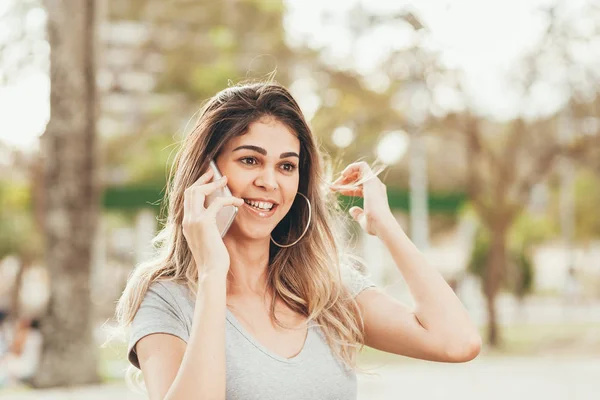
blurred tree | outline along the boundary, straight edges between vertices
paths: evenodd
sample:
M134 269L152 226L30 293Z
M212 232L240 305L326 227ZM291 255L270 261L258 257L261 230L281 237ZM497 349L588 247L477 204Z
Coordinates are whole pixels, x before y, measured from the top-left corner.
M583 170L575 182L575 200L576 204L575 209L576 227L575 232L577 239L587 242L591 239L600 237L600 214L598 211L598 206L600 203L600 173L596 174Z
M467 152L468 169L467 174L467 194L481 222L489 233L489 252L482 275L489 319L488 341L492 345L500 345L500 339L496 316L495 299L506 271L509 233L529 200L529 196L533 186L550 174L555 163L562 156L576 157L584 153L597 138L593 137L577 138L570 142L562 143L557 139L556 128L556 118L528 123L520 118L501 128L491 126L483 119L466 113L462 115L452 115L444 121L447 126L460 126Z
M573 46L589 42L595 37L580 33L576 15L565 11L560 3L544 11L547 18L547 27L537 46L532 46L523 59L520 68L514 68L510 81L520 95L522 116L534 103L534 92L553 79L552 71L547 68L558 65L565 70L560 83L568 97L564 109L551 116L530 118L518 117L506 123L498 123L476 113L477 107L458 81L457 88L463 96L467 112L450 114L439 121L440 128L453 140L458 139L465 145L467 166L466 187L471 204L489 235L489 253L483 266L482 276L488 315L488 341L492 346L499 345L501 341L497 320L495 300L506 272L509 255L509 235L515 223L530 200L530 195L534 186L546 178L560 159L581 159L600 145L600 125L586 132L581 131L578 125L566 123L565 115L573 115L577 109L574 105L579 98L596 99L599 80L592 65L588 68L573 58ZM590 5L584 12L586 19L600 11Z
M509 255L509 262L507 265L506 278L505 280L508 290L514 294L519 302L519 306L523 306L525 300L525 296L534 290L535 271L532 256L536 245L557 236L559 229L559 225L552 215L544 214L537 215L531 212L523 212L515 221L510 231L508 239Z
M598 213L598 204L600 204L600 171L596 173L593 169L587 168L580 168L577 173L574 183L574 220L575 218L574 229L575 239L581 243L590 243L591 241L600 237L600 213ZM550 208L554 215L559 215L560 203L558 189L557 189Z
M47 129L41 138L42 157L44 162L45 214L43 223L46 243L46 261L50 279L50 298L47 313L42 319L43 349L40 365L32 381L35 387L48 387L94 383L98 382L96 346L93 333L93 312L89 288L92 245L96 228L98 201L96 162L95 34L96 18L95 2L87 0L46 0L44 3L48 18L48 37L50 45L51 115Z
M531 256L534 246L556 235L558 230L556 221L546 215L536 216L526 212L520 214L511 226L507 238L507 253L506 268L502 271L501 282L500 286L514 294L521 303L524 297L534 289L534 272ZM484 280L487 266L490 261L491 253L491 239L493 235L484 225L480 224L475 240L467 270L474 275Z
M266 2L259 0L248 0L244 1L200 2L179 1L181 7L162 6L168 17L163 14L153 14L152 18L157 26L148 45L159 46L166 38L159 36L174 29L176 24L178 35L173 37L166 54L166 72L160 76L159 89L189 94L192 101L208 98L224 88L231 82L235 83L242 79L248 78L252 79L263 78L272 71L277 70L277 80L284 84L289 84L289 78L296 55L285 42L284 21L284 3L279 0ZM146 8L147 12L153 7L156 13L158 4Z
M509 272L507 282L509 289L516 297L522 307L525 296L533 291L533 285L535 274L530 248L524 246L510 254L513 255L508 265Z
M110 103L112 94L131 97L133 106L148 100L177 99L175 108L164 107L162 101L156 101L156 106L141 111L133 126L120 129L117 133L103 138L101 152L104 163L103 182L109 184L158 184L166 181L169 157L180 138L191 130L195 121L195 113L203 101L230 85L246 79L266 79L276 70L275 79L284 84L288 84L299 54L287 45L283 26L285 7L282 1L259 1L255 0L211 2L204 1L194 2L179 0L168 2L160 0L111 0L105 25L108 30L122 23L141 27L146 33L134 49L126 48L125 58L114 65L109 57L105 57L105 71L115 78L102 96ZM127 72L132 69L141 74L151 74L156 83L152 91L141 95L127 88ZM123 43L103 42L108 55L111 50L123 51ZM115 119L122 120L128 115L137 112L125 109L125 117ZM115 151L124 147L130 151Z
M327 63L321 56L321 52L301 45L293 47L287 43L284 27L285 6L283 1L201 2L178 1L179 7L157 0L130 0L111 4L109 20L115 23L124 20L142 22L149 32L140 47L149 53L159 53L164 60L164 68L157 75L156 94L184 96L186 100L175 111L158 109L145 114L136 128L104 139L102 143L105 181L115 184L133 184L164 182L170 155L183 132L182 126L187 123L187 132L193 126L194 118L189 119L200 103L220 90L245 78L265 79L276 69L275 79L290 88L295 94L311 122L314 131L320 138L324 149L334 156L334 162L338 168L344 163L366 155L365 148L374 148L379 132L399 128L404 123L400 112L390 112L394 91L379 92L366 86L364 77L352 70ZM377 18L361 12L354 12L357 35L382 23L391 23L403 19L414 21L414 17L404 13ZM347 149L340 151L330 140L331 132L340 125L350 125L355 131L355 140ZM122 94L125 90L117 83L109 89ZM305 105L307 99L315 104L315 111ZM124 148L131 149L131 152L117 151Z
M452 75L441 65L439 54L424 44L430 32L417 15L400 7L397 11L384 13L370 9L362 4L358 3L347 11L347 32L351 39L351 52L347 60L331 62L322 56L313 64L311 77L305 85L312 83L317 88L314 92L317 97L318 107L310 123L321 138L323 147L332 157L334 167L339 168L345 164L360 159L378 157L376 147L381 138L391 131L405 131L412 135L429 129L428 116L431 93L443 69L447 76ZM401 44L393 47L369 70L360 69L358 64L366 64L355 56L360 53L358 46L359 41L373 41L373 46L378 46L375 38L382 32L397 35ZM408 179L408 156L386 170L383 177L392 187L403 187ZM334 142L332 133L339 127L349 128L353 135L353 140L345 146L340 147ZM452 181L447 174L437 179L439 174L432 170L433 186L447 190L455 190L445 185ZM438 153L448 154L446 150ZM441 160L438 154L435 160Z

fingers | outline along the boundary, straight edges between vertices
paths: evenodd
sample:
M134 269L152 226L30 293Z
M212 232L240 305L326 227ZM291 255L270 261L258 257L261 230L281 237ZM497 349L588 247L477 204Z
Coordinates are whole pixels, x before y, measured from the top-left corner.
M345 184L349 182L351 182L357 178L358 178L358 173L355 173L347 175L342 175L335 180L332 184L332 186L336 185L340 185Z
M198 186L198 190L206 196L212 193L219 188L224 187L227 183L227 178L228 177L224 176L223 177L211 182Z
M365 177L370 176L371 170L371 169L367 163L363 161L359 161L361 162L352 163L347 166L342 173L343 177L354 173L358 173L361 177Z
M185 190L184 195L184 216L192 217L205 210L205 201L206 197L218 189L225 186L227 183L227 178L223 177L215 181L209 182L207 181L214 175L212 169L200 177L197 181Z
M203 210L204 206L205 197L209 195L219 188L224 187L227 183L227 177L224 177L208 183L199 183L204 180L202 177L198 180L191 186L185 191L185 195L189 195L195 199L189 204L198 206Z
M214 172L210 167L206 172L202 175L190 186L185 190L184 195L184 215L187 214L188 216L196 210L200 210L204 209L204 201L206 194L196 196L196 190L206 184L213 178Z
M211 167L206 172L197 179L190 187L192 186L205 184L209 182L212 178L214 176L214 172Z
M198 190L199 186L198 188L193 186L185 190L184 195L185 206L184 213L184 219L186 218L193 219L200 213L204 210L204 203L205 195Z
M354 183L359 181L359 173L354 173L345 176L341 176L336 179L330 186L330 190L335 191L340 191L343 195L345 191L351 191L356 190L362 188L362 185L357 185Z
M363 213L363 209L359 207L356 206L349 209L349 212L354 219L358 221L358 217Z
M235 206L240 207L244 204L244 200L240 198L233 196L228 196L226 197L217 197L212 203L206 210L207 213L213 216L217 215L218 211L227 206Z
M372 170L366 162L362 161L360 162L352 163L347 166L342 172L340 176L332 184L332 186L339 186L344 185L350 182L355 182L367 180L373 175Z
M362 187L357 187L359 188L351 189L342 189L340 190L336 189L339 193L345 196L362 197L364 197L364 192Z
M375 175L368 164L363 161L350 164L343 170L341 174L330 186L330 191L336 191L345 196L364 197L364 183L368 186L374 181L371 180Z

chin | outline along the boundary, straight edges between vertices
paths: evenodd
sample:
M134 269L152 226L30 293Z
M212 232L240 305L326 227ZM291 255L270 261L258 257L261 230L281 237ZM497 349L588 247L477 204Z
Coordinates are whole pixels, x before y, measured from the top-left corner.
M243 224L234 223L231 228L231 233L234 233L236 237L244 238L249 239L269 239L272 231L271 227L263 226L265 227L255 226L250 226Z

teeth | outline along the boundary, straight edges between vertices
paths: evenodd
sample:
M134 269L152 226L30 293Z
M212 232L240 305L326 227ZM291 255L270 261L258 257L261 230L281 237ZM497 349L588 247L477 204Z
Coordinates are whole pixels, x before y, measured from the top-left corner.
M245 200L246 203L254 207L259 208L265 210L271 210L273 206L273 203L265 202L261 202L249 200Z

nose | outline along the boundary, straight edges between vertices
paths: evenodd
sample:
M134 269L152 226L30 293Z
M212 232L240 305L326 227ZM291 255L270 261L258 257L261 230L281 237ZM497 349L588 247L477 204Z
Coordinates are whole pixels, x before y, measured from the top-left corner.
M268 191L272 191L277 190L278 186L274 172L268 169L266 169L256 178L255 183L256 185L264 188Z

